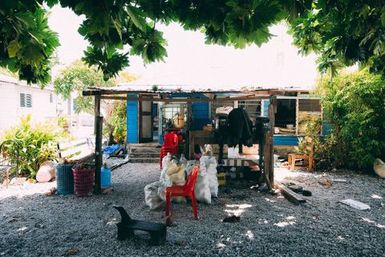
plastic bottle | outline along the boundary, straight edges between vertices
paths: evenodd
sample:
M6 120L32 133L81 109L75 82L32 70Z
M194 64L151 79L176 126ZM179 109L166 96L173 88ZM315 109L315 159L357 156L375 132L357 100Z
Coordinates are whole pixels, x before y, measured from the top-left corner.
M103 166L101 169L101 188L104 189L111 187L112 180L111 175L111 171L107 166L105 162Z

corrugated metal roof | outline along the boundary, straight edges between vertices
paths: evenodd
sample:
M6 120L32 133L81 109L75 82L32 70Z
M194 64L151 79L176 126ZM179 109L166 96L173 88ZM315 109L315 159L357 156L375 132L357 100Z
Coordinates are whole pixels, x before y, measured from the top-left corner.
M236 87L232 88L228 87L224 89L220 87L207 87L203 88L198 86L184 85L161 85L137 84L131 83L129 84L119 85L115 87L110 87L106 88L102 87L97 87L93 89L101 89L109 91L120 92L124 92L128 91L135 92L154 92L155 85L157 89L155 91L161 93L166 93L183 92L187 93L200 92L211 93L209 92L222 93L243 92L271 90L285 91L302 92L309 92L309 89L305 89L300 87L286 87L282 88L276 87L269 88L260 86L252 86Z

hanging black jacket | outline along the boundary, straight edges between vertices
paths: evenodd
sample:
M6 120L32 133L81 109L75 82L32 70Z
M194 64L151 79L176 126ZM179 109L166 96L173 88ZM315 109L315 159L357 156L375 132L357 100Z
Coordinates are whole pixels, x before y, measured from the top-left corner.
M239 144L248 146L252 146L253 142L252 126L253 126L252 122L249 117L246 111L242 108L235 108L229 113L228 118L229 129L228 134L228 146L233 147Z

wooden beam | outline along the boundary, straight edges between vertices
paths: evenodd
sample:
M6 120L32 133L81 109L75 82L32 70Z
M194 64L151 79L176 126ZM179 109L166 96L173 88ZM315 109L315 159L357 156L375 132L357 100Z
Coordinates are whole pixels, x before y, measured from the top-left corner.
M102 99L107 100L124 100L124 101L128 100L128 97L126 96L101 96Z
M293 203L297 205L302 204L300 203L305 203L306 201L304 198L290 189L285 186L281 184L279 184L278 187L283 196L288 200Z

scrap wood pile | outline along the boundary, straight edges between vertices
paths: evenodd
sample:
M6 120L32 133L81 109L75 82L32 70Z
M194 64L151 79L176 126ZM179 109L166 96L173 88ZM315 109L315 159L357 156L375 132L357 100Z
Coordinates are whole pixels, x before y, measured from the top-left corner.
M195 165L199 165L199 174L195 186L195 195L197 200L204 203L211 204L211 197L217 197L218 193L217 164L217 159L209 154L201 156L200 161L191 160L189 161L185 159L183 155L179 158L169 154L162 159L162 169L159 180L145 186L144 190L145 192L145 202L150 208L152 210L163 208L166 200L165 191L167 187L176 186L184 186L187 177ZM177 197L172 199L177 202L185 202L185 197Z

